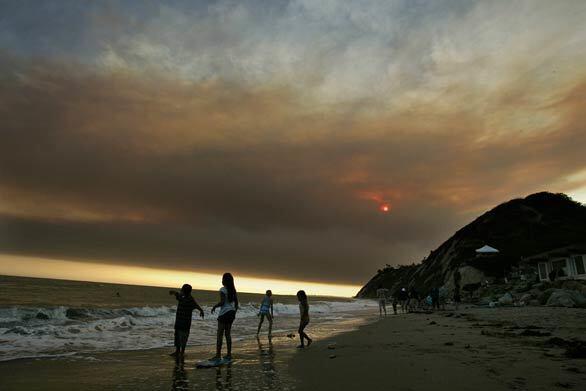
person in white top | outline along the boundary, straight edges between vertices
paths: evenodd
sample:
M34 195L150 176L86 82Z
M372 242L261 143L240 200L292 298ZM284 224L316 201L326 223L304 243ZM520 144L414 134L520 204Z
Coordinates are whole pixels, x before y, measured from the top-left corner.
M265 316L269 323L268 337L271 338L272 336L273 316L274 318L273 311L273 306L272 291L267 289L266 294L261 303L258 315L260 319L259 322L256 335L258 339L260 333L261 327L263 323Z
M376 291L376 294L378 299L379 305L379 313L380 317L382 317L383 309L385 317L387 315L386 306L386 302L388 293L388 289L382 287L384 286L380 285Z
M213 306L211 312L214 313L216 308L220 308L218 319L217 341L216 350L216 355L212 360L217 360L221 359L221 349L224 336L226 338L227 354L224 358L230 360L231 356L232 343L231 336L231 330L232 324L235 319L236 312L238 309L238 300L233 277L230 273L224 273L222 280L223 287L220 290L220 302Z

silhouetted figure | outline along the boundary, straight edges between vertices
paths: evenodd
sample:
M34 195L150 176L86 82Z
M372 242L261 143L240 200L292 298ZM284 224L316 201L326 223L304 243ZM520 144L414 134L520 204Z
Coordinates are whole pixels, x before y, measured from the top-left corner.
M261 303L258 315L260 318L256 335L258 338L265 316L269 323L269 328L268 335L270 339L272 335L273 317L274 319L273 308L272 291L267 289L266 294Z
M192 319L192 313L194 309L198 309L202 318L205 316L202 309L197 303L191 295L192 289L191 285L187 284L184 284L179 292L173 291L169 291L169 295L175 295L177 302L178 300L174 329L175 327L175 333L174 342L176 350L171 355L176 357L183 356L184 354L190 331Z
M300 315L300 323L298 331L300 338L300 344L297 348L304 348L305 346L304 340L307 340L307 347L312 343L312 339L304 332L305 327L307 326L310 320L309 317L309 307L308 300L306 294L303 290L297 291L297 297L299 301Z
M440 306L440 291L438 287L433 287L430 294L432 301L432 310L439 310Z
M376 294L378 299L379 309L379 316L381 317L383 316L382 314L384 310L384 316L388 315L387 314L386 305L388 290L381 285L379 285L377 291L376 289Z
M401 288L398 294L398 297L399 303L401 307L401 311L406 314L407 310L408 294L406 288Z
M230 273L224 273L222 280L222 287L220 290L220 302L213 306L211 312L214 313L217 308L221 308L217 319L218 323L217 336L216 354L213 359L217 360L221 359L221 349L224 336L226 340L227 354L224 358L227 359L231 359L232 344L231 333L232 324L235 319L236 313L238 309L238 299L233 277Z

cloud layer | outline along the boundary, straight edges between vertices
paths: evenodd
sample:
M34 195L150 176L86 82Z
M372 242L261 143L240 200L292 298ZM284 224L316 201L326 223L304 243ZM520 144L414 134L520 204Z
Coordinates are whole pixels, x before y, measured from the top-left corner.
M433 2L294 2L274 2L267 8L253 2L236 3L220 2L191 8L179 3L149 4L137 9L130 3L76 7L66 3L42 7L14 6L0 23L0 252L201 270L225 270L275 277L359 283L380 265L415 262L464 223L498 202L539 190L568 191L586 184L581 173L586 167L583 101L586 97L586 34L575 28L586 13L582 2L515 2L511 3ZM385 201L393 206L390 214L382 214L377 207ZM76 30L77 34L64 34L65 27ZM48 16L63 9L56 20Z

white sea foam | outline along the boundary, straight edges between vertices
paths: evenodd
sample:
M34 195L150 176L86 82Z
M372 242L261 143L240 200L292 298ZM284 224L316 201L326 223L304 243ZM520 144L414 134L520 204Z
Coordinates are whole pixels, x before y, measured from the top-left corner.
M116 350L136 350L172 346L175 306L161 306L159 307L139 307L112 309L99 308L85 309L61 307L45 308L18 307L0 308L0 361L29 357L36 357ZM312 302L310 311L313 321L329 321L354 316L359 312L375 308L375 302L363 300L357 300L348 302ZM195 310L190 341L192 345L210 344L214 342L216 329L216 315L211 315L209 306L204 308L206 318L202 321ZM241 305L233 331L235 338L244 338L256 332L258 308L256 304L248 303ZM275 330L293 329L300 310L297 304L274 303Z

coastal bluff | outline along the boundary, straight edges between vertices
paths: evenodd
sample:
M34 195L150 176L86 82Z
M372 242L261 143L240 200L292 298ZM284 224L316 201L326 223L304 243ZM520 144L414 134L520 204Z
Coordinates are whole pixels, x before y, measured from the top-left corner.
M528 196L503 203L483 214L459 230L418 264L389 267L382 269L364 285L357 295L358 298L374 298L377 287L381 285L394 293L402 287L414 287L421 293L427 293L433 286L444 287L449 293L453 288L453 276L456 270L460 270L462 277L462 287L466 290L467 284L471 287L486 280L499 284L505 284L507 275L518 275L521 258L577 243L586 243L586 207L564 194L558 193L540 192ZM487 244L499 250L498 254L488 257L478 257L475 250Z

